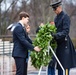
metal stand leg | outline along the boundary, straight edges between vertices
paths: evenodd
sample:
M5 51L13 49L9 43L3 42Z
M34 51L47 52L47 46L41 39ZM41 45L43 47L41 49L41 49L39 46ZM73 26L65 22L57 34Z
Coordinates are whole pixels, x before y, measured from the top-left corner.
M41 65L38 75L40 75L42 68L42 67Z
M65 69L63 72L63 75L65 75Z
M62 70L65 71L65 70L61 63L54 52L51 46L49 46L49 49L51 49L51 51L59 64Z
M48 75L48 65L46 68L46 75Z
M51 51L56 59L60 66L63 71L63 75L65 75L65 70L61 63L54 52L51 46L49 46L49 49L51 49Z
M39 71L38 74L39 75L41 74L41 71L43 66L41 66ZM48 75L48 65L46 68L46 75Z
M63 71L63 75L65 75L65 70L61 63L54 52L51 46L49 44L51 43L48 43L48 54L49 56L49 51L51 48L51 51L54 56L59 64ZM42 69L42 65L39 71L38 75L40 75ZM68 71L66 69L66 75L68 75ZM47 75L47 71L46 71L46 75ZM46 70L48 70L48 66L47 69Z

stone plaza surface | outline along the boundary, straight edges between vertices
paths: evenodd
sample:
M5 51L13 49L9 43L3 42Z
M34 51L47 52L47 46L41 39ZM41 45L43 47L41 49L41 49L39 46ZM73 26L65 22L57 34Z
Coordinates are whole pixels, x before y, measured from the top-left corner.
M70 75L76 75L76 68L72 69L70 71ZM38 75L38 71L33 71L35 72L29 72L28 75ZM46 75L46 70L43 70L41 73L41 75ZM57 73L57 69L56 71L56 75L59 75Z
M9 42L9 41L4 42L4 46L3 43L3 41L2 43L0 39L0 75L15 75L16 67L15 68L15 63L13 59L10 54L12 51L13 45L14 44ZM38 72L40 71L36 70L33 66L31 66L30 58L29 57L28 68L28 75L38 75ZM72 69L70 71L70 75L76 75L76 68ZM41 75L46 75L46 68L45 68L41 71ZM56 75L57 75L57 69L56 71ZM3 52L3 50L4 50L4 51Z
M27 75L38 75L38 71L31 71L30 73L29 71ZM76 75L76 69L71 69L70 71L70 75ZM10 72L2 74L3 75L15 75L15 72ZM47 75L46 72L46 70L42 70L41 74L39 75ZM57 72L56 70L56 75L58 75ZM0 73L0 75L1 75L1 74Z

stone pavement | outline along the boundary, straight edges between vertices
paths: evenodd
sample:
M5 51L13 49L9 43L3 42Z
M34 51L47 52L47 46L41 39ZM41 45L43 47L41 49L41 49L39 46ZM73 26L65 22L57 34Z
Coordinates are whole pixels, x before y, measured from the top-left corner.
M32 70L27 72L29 73L26 75L38 75L38 70ZM0 72L0 75L15 75L15 72L6 72L2 74ZM70 71L70 75L76 75L76 68L72 69ZM46 75L46 70L44 69L42 70L40 75ZM56 75L59 75L57 73L57 69L56 71Z
M32 66L31 65L30 59L29 57L28 68L28 75L38 75L38 70L37 70ZM76 68L72 68L74 69L70 69L70 75L76 75ZM45 67L43 71L42 69L41 75L46 75L46 72ZM55 75L59 75L57 73L57 69L55 73L57 74Z
M76 68L72 69L70 71L70 75L76 75ZM38 75L38 71L31 71L33 72L28 72L28 75ZM41 75L46 75L46 70L42 70ZM56 75L57 75L57 69L56 71Z
M37 70L32 66L31 65L30 59L29 58L28 67L28 75L38 75L38 70ZM74 68L70 70L70 75L76 75L76 68ZM44 66L42 71L41 74L42 75L46 75L46 68ZM57 69L56 71L56 75L57 75Z

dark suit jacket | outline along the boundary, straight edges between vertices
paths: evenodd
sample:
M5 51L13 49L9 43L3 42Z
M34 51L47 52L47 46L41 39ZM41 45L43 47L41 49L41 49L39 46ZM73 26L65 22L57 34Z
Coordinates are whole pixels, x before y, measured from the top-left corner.
M34 48L34 46L30 43L32 43L27 34L25 29L24 29L20 23L17 23L15 28L13 32L13 39L14 45L12 55L14 57L21 57L26 58L28 55L28 49L31 50L35 49Z

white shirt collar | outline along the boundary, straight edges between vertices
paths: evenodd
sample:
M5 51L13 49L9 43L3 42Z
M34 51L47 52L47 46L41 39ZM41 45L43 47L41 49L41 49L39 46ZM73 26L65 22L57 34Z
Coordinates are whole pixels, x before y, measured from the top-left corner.
M24 26L24 25L20 20L19 22L22 26L23 28Z
M11 28L11 32L13 32L16 26L15 25Z

